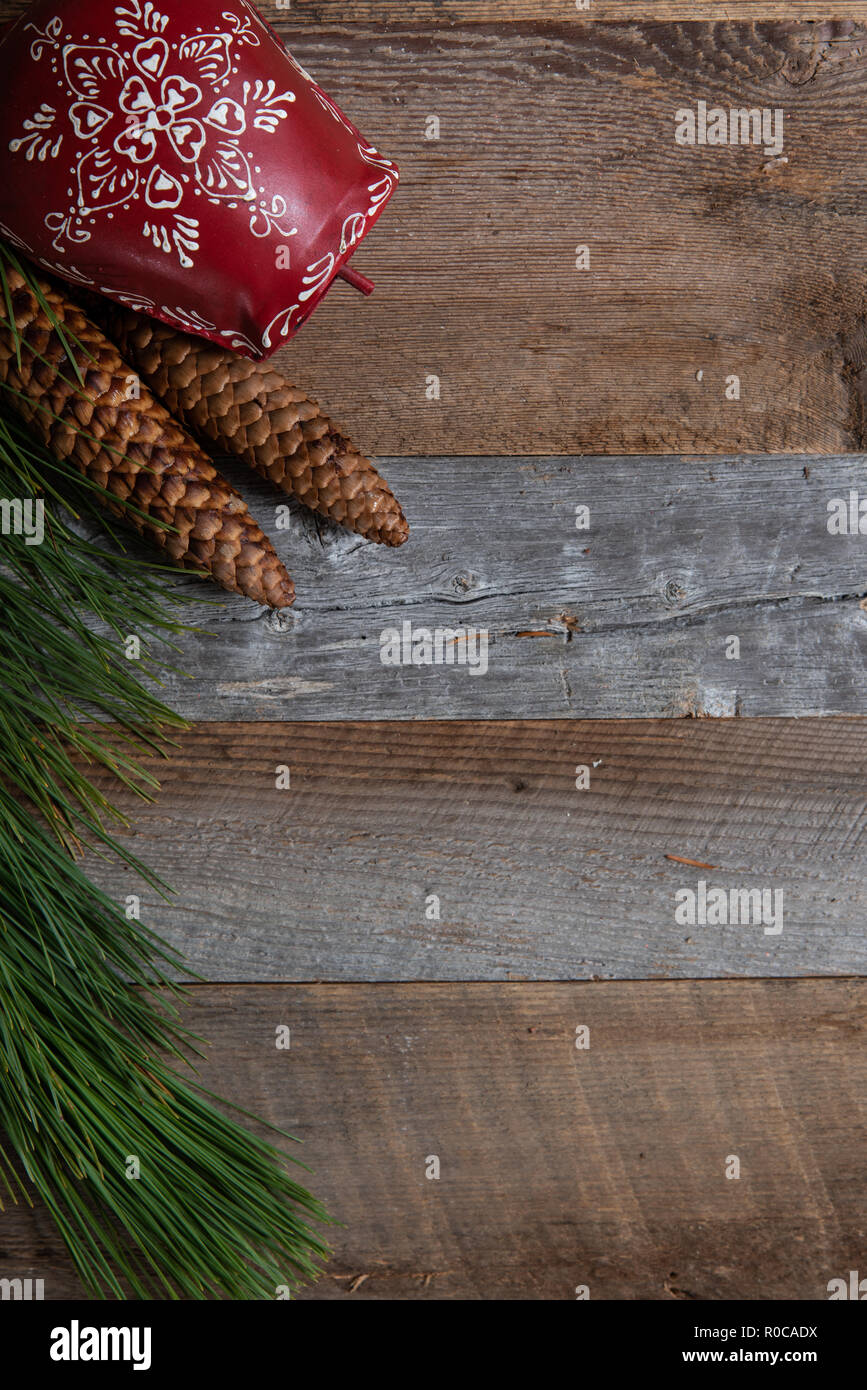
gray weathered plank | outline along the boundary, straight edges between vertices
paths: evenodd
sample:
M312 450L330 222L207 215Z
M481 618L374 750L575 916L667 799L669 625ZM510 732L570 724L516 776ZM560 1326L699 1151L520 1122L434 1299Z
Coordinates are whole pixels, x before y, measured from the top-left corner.
M863 712L867 616L860 603L867 589L867 535L829 535L827 503L857 490L867 500L867 456L815 459L785 457L720 459L475 459L385 460L382 467L403 501L412 526L411 540L397 552L374 546L291 505L290 530L276 530L285 497L241 467L225 465L297 581L297 605L281 619L229 595L224 606L206 607L199 599L220 594L192 577L176 581L191 595L186 616L212 633L183 639L182 675L168 677L165 693L174 707L194 719L258 719L644 717L676 715L792 715ZM415 628L484 629L490 633L487 674L471 674L467 665L390 666L381 663L380 636L406 621ZM590 529L576 530L576 506L590 507ZM740 659L729 659L730 636L740 639ZM459 658L467 643L452 645Z
M153 808L133 807L132 850L178 891L168 906L120 871L93 864L94 876L119 900L140 893L143 918L185 952L197 972L212 980L556 979L867 974L867 898L864 848L867 720L518 723L197 725L159 774L164 787ZM679 925L676 892L708 886L782 890L782 932L774 936L759 925ZM290 767L290 788L276 789L275 770ZM590 787L576 789L576 767L590 768ZM669 854L715 867L703 869L668 859Z
M310 1184L345 1225L331 1232L335 1255L323 1279L303 1297L324 1299L574 1299L576 1286L588 1285L592 1299L827 1299L829 1281L861 1269L866 1234L863 1150L867 1087L865 981L541 985L234 987L197 989L193 1026L214 1044L202 1080L303 1139ZM68 1266L44 1210L0 1215L0 1276L45 1277L47 1298L59 1298L75 1290ZM291 1049L274 1049L275 1027L290 1026ZM430 1154L440 1159L440 1180L424 1177ZM589 1027L589 1050L574 1047L578 1025ZM739 1180L724 1176L732 1154L740 1160Z

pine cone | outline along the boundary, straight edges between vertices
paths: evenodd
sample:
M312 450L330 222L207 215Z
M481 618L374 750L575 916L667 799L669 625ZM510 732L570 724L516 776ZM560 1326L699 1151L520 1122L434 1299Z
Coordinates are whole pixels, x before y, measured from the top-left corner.
M111 335L153 391L190 429L246 461L255 471L321 514L374 541L397 547L408 538L409 529L400 505L379 473L331 423L313 400L287 382L273 366L255 362L127 310L111 307L106 321Z
M57 330L23 277L10 266L7 271L14 317L22 345L20 370L17 364L15 338L0 300L0 382L14 389L2 393L57 458L70 460L88 477L150 517L176 528L173 532L150 524L124 507L107 505L182 566L206 571L225 588L277 609L294 602L294 587L271 544L250 515L242 497L217 472L206 455L144 387L137 399L128 398L129 382L135 377L113 345L70 299L49 283L38 280L45 299L70 340L70 347L85 386L78 383Z

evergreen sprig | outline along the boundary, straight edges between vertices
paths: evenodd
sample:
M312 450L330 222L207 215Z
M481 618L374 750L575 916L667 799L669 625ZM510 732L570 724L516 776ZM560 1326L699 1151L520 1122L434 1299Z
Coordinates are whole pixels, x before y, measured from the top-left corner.
M82 845L119 858L161 893L167 890L113 834L124 819L104 790L105 774L147 799L159 785L142 758L169 751L171 737L186 726L148 687L166 670L181 625L174 612L179 601L157 565L131 557L100 507L100 488L49 455L5 409L0 392L0 498L46 501L43 543L29 546L24 535L4 534L0 548L0 1027L0 1204L40 1196L54 1219L83 1282L95 1297L273 1299L278 1289L314 1277L328 1249L309 1223L328 1221L320 1204L291 1177L282 1151L241 1124L187 1072L202 1043L182 1023L183 990L170 976L186 972L181 958L91 882L78 857ZM27 276L27 266L4 247L0 256L0 308L14 324L4 256ZM87 512L102 531L98 541L86 539L70 524L69 507ZM135 672L122 643L133 632L146 651ZM141 1176L128 1177L134 1159Z

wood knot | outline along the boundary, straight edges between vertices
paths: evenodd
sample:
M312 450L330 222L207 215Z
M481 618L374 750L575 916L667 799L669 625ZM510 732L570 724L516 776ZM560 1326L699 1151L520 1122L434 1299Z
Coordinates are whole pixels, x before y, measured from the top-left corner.
M298 621L297 614L288 608L270 610L264 621L266 629L273 635L285 635L294 631Z
M663 602L667 607L674 608L680 606L686 598L686 591L681 580L673 576L664 582L661 589L661 597Z
M453 590L457 593L465 593L475 588L478 582L476 576L471 573L465 573L463 574L458 574L452 579L451 583Z

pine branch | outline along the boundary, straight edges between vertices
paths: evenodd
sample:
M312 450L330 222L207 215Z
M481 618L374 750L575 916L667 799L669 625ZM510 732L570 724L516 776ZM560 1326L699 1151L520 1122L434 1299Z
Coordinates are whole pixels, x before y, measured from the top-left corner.
M169 976L185 970L181 959L91 883L75 856L84 845L118 857L161 892L167 890L112 833L125 820L94 778L97 769L148 800L159 785L141 759L167 751L185 722L161 703L151 687L167 669L181 625L173 614L178 602L158 566L131 558L98 505L98 485L53 460L0 403L0 498L47 502L43 543L28 545L24 534L4 534L0 548L0 602L6 619L0 630L0 1129L9 1139L0 1150L0 1198L30 1201L31 1187L51 1212L83 1282L96 1297L273 1298L278 1287L314 1277L328 1249L309 1223L328 1222L323 1208L288 1173L285 1155L227 1114L185 1071L202 1044L180 1021L184 991ZM73 530L64 506L87 512L103 532L100 544L84 540ZM127 662L122 643L131 632L138 636L145 656L137 663ZM0 254L0 315L11 301ZM141 1165L138 1180L126 1175L132 1157ZM11 1155L26 1175L21 1184Z
M138 1298L274 1298L277 1287L316 1276L316 1259L327 1251L306 1220L326 1219L318 1203L285 1172L281 1155L219 1111L204 1093L183 1081L159 1054L183 1058L196 1042L153 998L153 987L170 983L153 962L161 954L166 964L179 964L87 881L81 869L34 827L13 800L0 799L3 838L16 823L22 838L14 855L0 858L0 1046L3 1058L0 1122L31 1183L55 1219L82 1279L97 1296L123 1297L126 1285ZM16 1174L0 1149L0 1179L11 1196L16 1192ZM126 1167L133 1158L140 1166L140 1178L129 1179ZM139 987L135 990L120 978L119 970Z

